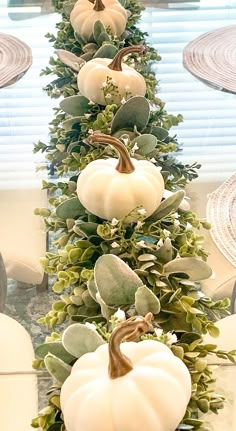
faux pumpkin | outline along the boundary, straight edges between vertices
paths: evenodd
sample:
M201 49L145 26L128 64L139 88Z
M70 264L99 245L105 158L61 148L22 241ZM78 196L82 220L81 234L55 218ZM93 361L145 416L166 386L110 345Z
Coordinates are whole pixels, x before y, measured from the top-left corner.
M105 219L110 220L114 218L121 219L137 207L142 206L146 211L146 218L156 210L160 203L164 192L164 182L159 168L149 161L141 160L131 159L125 146L120 140L111 136L100 133L94 133L91 137L91 142L105 143L110 144L118 150L119 154L119 160L112 158L95 160L88 164L78 177L77 186L77 192L79 199L84 207L93 214ZM131 222L133 218L129 218L126 222Z
M179 358L175 357L169 348L160 342L152 340L145 340L138 343L132 342L144 333L151 330L152 313L148 313L145 317L138 316L133 317L122 323L113 331L108 344L101 345L95 352L85 354L77 360L72 369L71 374L63 384L61 392L61 405L67 431L141 431L145 430L152 431L174 431L181 421L185 413L191 394L191 379L187 368Z
M113 60L105 58L95 58L87 62L81 69L78 75L77 82L80 93L84 96L96 103L103 105L114 103L120 103L123 98L127 98L133 96L144 96L146 92L146 85L145 80L142 75L133 68L123 63L122 60L124 56L130 53L137 53L142 54L144 51L144 45L137 46L132 46L121 49L116 55Z
M128 15L127 17L127 12L118 0L97 0L93 1L87 0L78 0L75 5L70 15L70 21L73 28L83 39L88 40L91 36L93 32L94 25L97 20L101 21L105 28L109 27L110 30L113 35L119 36L125 31Z

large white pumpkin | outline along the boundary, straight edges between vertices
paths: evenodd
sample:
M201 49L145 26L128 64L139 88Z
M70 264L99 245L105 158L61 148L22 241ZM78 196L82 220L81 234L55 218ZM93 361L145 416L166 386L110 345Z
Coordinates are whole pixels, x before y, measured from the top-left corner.
M87 166L81 173L78 178L77 185L77 194L83 206L93 214L107 220L120 219L126 216L137 207L142 206L146 211L145 217L149 216L156 210L160 203L164 192L164 182L159 167L157 167L151 162L143 160L130 159L129 155L126 148L122 142L115 138L101 133L96 133L90 138L95 142L109 143L119 150L120 154L119 162L116 158L100 159L91 162ZM132 218L126 220L131 223Z
M147 323L150 313L145 318L138 316L120 324L110 337L109 346L105 344L99 347L95 352L86 354L78 359L74 365L71 374L63 384L61 392L61 404L67 431L141 431L145 430L152 431L174 431L181 421L185 413L191 394L191 379L187 368L179 358L175 357L167 346L154 340L147 340L139 342L125 342L121 344L122 340L127 337L129 341L135 339L148 330Z
M105 28L109 27L110 30L113 35L120 36L124 31L126 27L127 19L127 12L118 0L96 0L93 2L89 0L78 0L75 5L70 15L70 21L73 28L80 36L86 40L88 40L92 34L95 22L99 20L102 22Z
M78 75L77 82L80 93L95 103L103 105L114 103L120 104L123 98L127 99L133 96L145 96L146 90L146 85L145 78L133 68L121 62L124 56L130 53L137 53L142 54L144 51L144 46L137 46L130 46L119 51L113 60L105 58L95 58L87 62L81 69Z

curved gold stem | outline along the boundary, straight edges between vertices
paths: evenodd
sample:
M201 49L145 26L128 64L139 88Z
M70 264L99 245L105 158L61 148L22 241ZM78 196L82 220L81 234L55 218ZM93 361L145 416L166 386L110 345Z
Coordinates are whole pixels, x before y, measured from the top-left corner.
M102 143L106 143L112 145L119 153L119 160L116 169L118 172L123 173L129 174L133 172L135 168L131 160L128 152L124 144L118 139L109 135L108 135L101 133L97 133L95 132L94 134L90 136L90 141L93 143L97 142Z
M136 341L140 336L148 331L154 330L151 321L152 323L153 317L152 313L149 312L145 317L140 316L136 316L131 318L126 321L121 323L113 332L109 340L109 378L114 379L125 375L133 369L133 366L131 360L121 352L120 347L122 341Z
M136 53L143 54L145 51L145 46L143 45L131 45L131 46L121 49L116 55L112 61L108 66L109 69L116 71L122 71L122 61L123 57L131 53Z

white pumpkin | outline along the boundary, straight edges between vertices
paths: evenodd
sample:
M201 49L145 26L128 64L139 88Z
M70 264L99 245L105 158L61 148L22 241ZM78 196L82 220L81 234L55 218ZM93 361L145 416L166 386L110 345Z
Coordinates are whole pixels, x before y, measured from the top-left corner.
M109 27L110 30L113 35L119 36L125 31L128 16L127 12L118 0L97 0L93 1L87 0L78 0L75 4L73 9L70 15L70 21L74 31L78 33L83 39L88 40L92 34L95 22L99 20L102 22L105 28Z
M134 317L122 323L115 329L110 338L109 345L105 344L101 346L94 352L85 354L77 360L72 369L71 374L63 384L61 392L61 406L67 431L141 431L145 430L152 431L174 431L181 421L185 413L191 394L191 379L187 368L179 358L175 357L167 346L157 341L151 340L145 340L138 343L132 341L137 339L142 334L151 329L150 321L153 315L149 313L144 317L139 316ZM129 341L121 344L123 338Z
M146 210L145 217L149 216L156 210L160 203L164 192L164 183L163 178L160 172L161 168L157 167L151 162L144 160L131 159L125 146L121 141L116 138L100 133L95 133L90 138L92 142L108 143L115 147L120 153L119 162L116 158L101 159L95 160L88 164L78 177L77 186L77 192L79 199L84 207L93 214L107 220L120 219L126 216L137 207L141 206ZM131 222L133 218L129 217L126 221Z
M146 90L146 82L142 75L133 68L123 63L122 62L122 58L129 53L137 53L142 54L144 51L144 47L142 46L130 46L119 51L113 60L105 58L95 58L87 62L81 69L78 75L77 82L80 93L95 103L103 105L114 103L120 104L121 100L124 98L126 99L132 96L145 96ZM111 88L110 81L111 85L116 88Z

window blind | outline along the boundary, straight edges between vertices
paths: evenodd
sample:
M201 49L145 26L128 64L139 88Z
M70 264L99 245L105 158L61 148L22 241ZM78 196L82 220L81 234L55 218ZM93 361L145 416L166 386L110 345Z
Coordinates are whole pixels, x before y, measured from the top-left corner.
M48 124L53 117L53 113L52 108L58 105L57 101L50 99L42 89L51 79L51 77L39 77L40 72L48 63L49 58L53 53L53 48L45 37L46 32L55 32L55 23L59 20L56 14L24 20L10 20L7 8L0 10L1 32L9 34L19 38L30 46L32 50L33 60L33 64L23 78L11 86L0 89L0 189L32 187L41 187L41 180L36 172L36 165L39 156L33 155L33 144L39 140L46 142L48 141Z
M142 13L141 30L149 32L149 41L158 51L162 57L162 61L152 66L156 73L159 83L158 93L160 98L165 101L168 112L175 114L181 113L184 117L184 122L172 130L177 134L179 142L183 144L183 151L177 155L184 163L200 162L202 166L199 176L213 179L225 179L235 172L236 166L236 123L235 119L236 107L236 96L231 94L222 92L207 86L191 75L182 65L182 53L186 44L203 33L221 27L236 24L236 7L210 7L210 2L204 1L200 3L206 6L184 9L172 4L172 8L161 9L149 7Z

